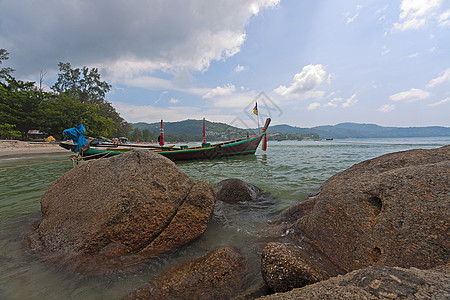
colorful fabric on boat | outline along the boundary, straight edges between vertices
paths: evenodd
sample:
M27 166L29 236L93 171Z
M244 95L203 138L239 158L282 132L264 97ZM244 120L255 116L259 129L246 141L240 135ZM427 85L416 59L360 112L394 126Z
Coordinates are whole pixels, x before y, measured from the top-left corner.
M257 103L256 103L254 108L253 109L253 113L256 115L258 115Z
M67 129L63 131L63 134L65 138L64 140L72 140L74 143L74 145L69 147L74 152L80 152L81 148L82 147L86 145L88 143L84 135L86 131L84 124L81 124L73 128Z

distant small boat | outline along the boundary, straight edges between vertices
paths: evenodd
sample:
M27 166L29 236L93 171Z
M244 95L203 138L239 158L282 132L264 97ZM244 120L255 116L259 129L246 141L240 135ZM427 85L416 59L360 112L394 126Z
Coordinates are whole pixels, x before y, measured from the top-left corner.
M79 137L72 134L74 132L81 132L84 130L76 130L77 127L65 130L64 135L68 137L65 141L61 142L60 146L78 153L85 159L94 159L115 156L134 149L146 149L162 155L174 161L187 160L214 159L232 156L250 155L255 153L262 139L264 139L262 150L267 150L267 140L266 131L272 119L268 118L261 132L253 136L214 144L207 143L205 139L205 130L203 130L203 141L201 146L194 147L182 146L178 147L161 145L163 142L163 138L160 138L160 146L130 145L98 144L94 147L83 137L86 142L83 146L79 147L78 141ZM163 137L163 131L161 128L161 134ZM78 148L78 152L73 150ZM84 135L85 131L82 133Z

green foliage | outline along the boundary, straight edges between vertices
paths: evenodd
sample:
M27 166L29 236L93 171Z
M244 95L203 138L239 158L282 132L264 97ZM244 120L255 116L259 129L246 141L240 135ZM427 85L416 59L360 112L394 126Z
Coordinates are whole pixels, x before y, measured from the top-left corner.
M0 124L0 138L3 139L12 139L19 138L21 135L20 131L16 130L15 129L15 125L4 123L5 124Z
M58 65L60 69L56 83L51 88L59 95L63 103L67 102L67 97L72 99L72 104L79 107L79 103L83 104L83 109L77 111L78 120L82 120L82 122L78 121L78 124L84 123L87 129L87 134L98 137L98 136L113 137L124 136L128 137L129 133L133 128L120 116L112 105L104 99L106 93L110 91L111 87L108 83L102 80L97 68L88 69L87 67L72 69L70 63L64 63L60 62ZM73 101L77 102L75 105Z
M10 75L6 75L3 77L5 81L0 83L0 119L7 124L14 124L15 128L20 132L23 138L25 138L28 130L33 129L39 129L44 121L40 116L40 106L43 101L44 94L36 90L33 82L25 82L15 79Z
M9 67L5 67L0 69L0 78L1 80L4 76L9 75L15 71L11 68ZM0 66L2 63L2 61L6 60L9 58L9 54L6 49L0 49Z
M268 140L311 140L320 139L319 135L316 133L282 133L276 132L278 133L270 134L268 136Z
M46 119L48 120L43 128L44 131L51 133L56 137L60 138L63 130L80 124L84 124L87 130L87 135L96 137L103 136L107 136L114 130L114 123L111 119L103 117L99 112L100 109L98 105L80 102L71 97L70 94L65 93L58 96L54 96L43 104L42 108L42 112Z
M134 128L129 136L129 139L132 141L148 142L155 141L157 140L157 136L147 129L141 130L138 128Z
M80 101L99 105L106 101L104 99L106 93L110 91L111 87L107 82L100 80L100 75L97 68L92 68L90 71L87 67L72 69L70 63L64 63L60 62L58 65L60 70L56 83L52 87L53 90L60 94L65 93L69 93L72 97L76 98Z
M87 130L87 135L95 137L103 136L111 138L121 136L128 137L132 127L119 115L111 104L104 99L107 92L111 89L111 85L102 80L97 68L90 69L86 67L72 69L70 63L59 63L60 72L56 82L52 88L55 92L49 93L37 89L34 82L24 82L13 78L10 74L13 70L9 68L1 68L0 85L0 107L1 137L17 137L18 131L24 140L26 138L28 130L41 130L57 138L61 138L63 130L83 123ZM8 52L4 49L0 49L0 63L8 58ZM151 138L147 131L146 135Z

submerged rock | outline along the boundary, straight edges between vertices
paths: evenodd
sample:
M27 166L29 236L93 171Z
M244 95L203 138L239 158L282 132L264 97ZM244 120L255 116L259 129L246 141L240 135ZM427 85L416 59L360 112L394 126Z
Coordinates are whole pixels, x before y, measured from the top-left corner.
M236 178L230 178L221 181L214 185L214 187L216 190L216 196L217 200L229 203L248 202L254 201L257 199L258 195L262 193L260 189L253 185Z
M307 251L313 258L311 264L319 257L325 257L336 267L336 271L348 272L374 265L413 267L426 269L449 262L449 248L448 227L450 199L449 183L450 165L450 145L442 148L427 150L412 150L389 154L359 163L346 170L331 177L321 188L318 194L308 200L289 209L273 222L269 228L273 236L278 236L277 240ZM288 263L284 263L281 254L275 265L273 255L263 255L271 252L266 249L263 253L262 262L262 273L271 288L278 289L286 282L297 282L298 287L315 276L316 270L302 275L300 280L297 275L305 272L305 268L300 265L296 271L292 271L280 276L278 280L267 275L275 272L274 266L280 270L293 267ZM265 266L271 266L272 270L268 270Z
M422 270L414 268L407 269L396 267L373 266L351 272L345 275L332 278L328 280L304 287L295 289L289 292L270 295L259 299L262 299L349 299L449 299L450 295L450 279L449 268L448 265L438 269Z
M179 169L173 162L162 156L149 151L140 150L128 152L115 157L87 162L67 172L53 182L41 199L42 218L25 236L24 241L31 253L39 257L59 264L71 271L101 273L112 269L125 267L142 259L157 255L189 242L198 237L205 231L214 206L214 198L215 192L212 186L204 182L196 183Z
M126 297L125 299L226 299L230 299L239 291L245 271L245 267L244 260L240 253L230 247L224 247L212 250L201 257L189 260L172 268L156 277L147 287L140 289Z

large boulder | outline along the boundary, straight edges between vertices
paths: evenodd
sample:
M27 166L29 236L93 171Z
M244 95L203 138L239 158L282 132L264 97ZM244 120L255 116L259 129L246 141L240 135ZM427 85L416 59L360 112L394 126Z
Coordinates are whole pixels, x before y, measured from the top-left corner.
M139 260L157 255L189 242L198 237L205 231L214 207L215 199L215 192L212 186L204 182L196 183L179 169L171 160L150 151L133 151L107 159L101 159L84 163L67 172L53 182L41 199L42 218L24 238L25 244L32 253L41 258L60 264L72 271L100 273L134 264Z
M450 295L450 276L448 265L438 269L422 270L414 268L407 269L396 267L373 266L358 270L352 272L342 276L334 277L328 280L304 287L295 289L289 292L270 295L260 299L270 300L281 299L285 300L294 299L359 299L363 300L368 299L449 299Z
M266 282L274 289L283 286L283 282L293 282L289 277L299 273L306 272L318 257L325 257L336 267L336 271L348 272L374 265L414 267L426 269L447 263L449 259L448 251L449 247L448 227L450 199L449 188L450 160L450 145L442 148L427 150L412 150L389 154L357 164L345 171L332 176L321 188L319 192L308 200L289 209L278 218L272 222L270 229L273 236L278 236L276 242L287 243L298 248L308 249L315 248L308 252L313 258L308 261L303 261L298 272L279 279L265 276ZM286 268L282 255L278 255L278 260L272 255L262 255L263 275L273 273L275 270L265 270L264 266ZM316 271L305 275L304 282L314 277ZM284 248L278 246L279 252ZM274 251L263 251L269 254ZM296 282L302 282L296 277Z
M242 283L243 277L245 274L245 263L242 255L232 247L223 247L212 250L206 254L198 258L192 259L178 265L161 274L149 283L149 285L134 292L124 299L228 299L237 294Z

